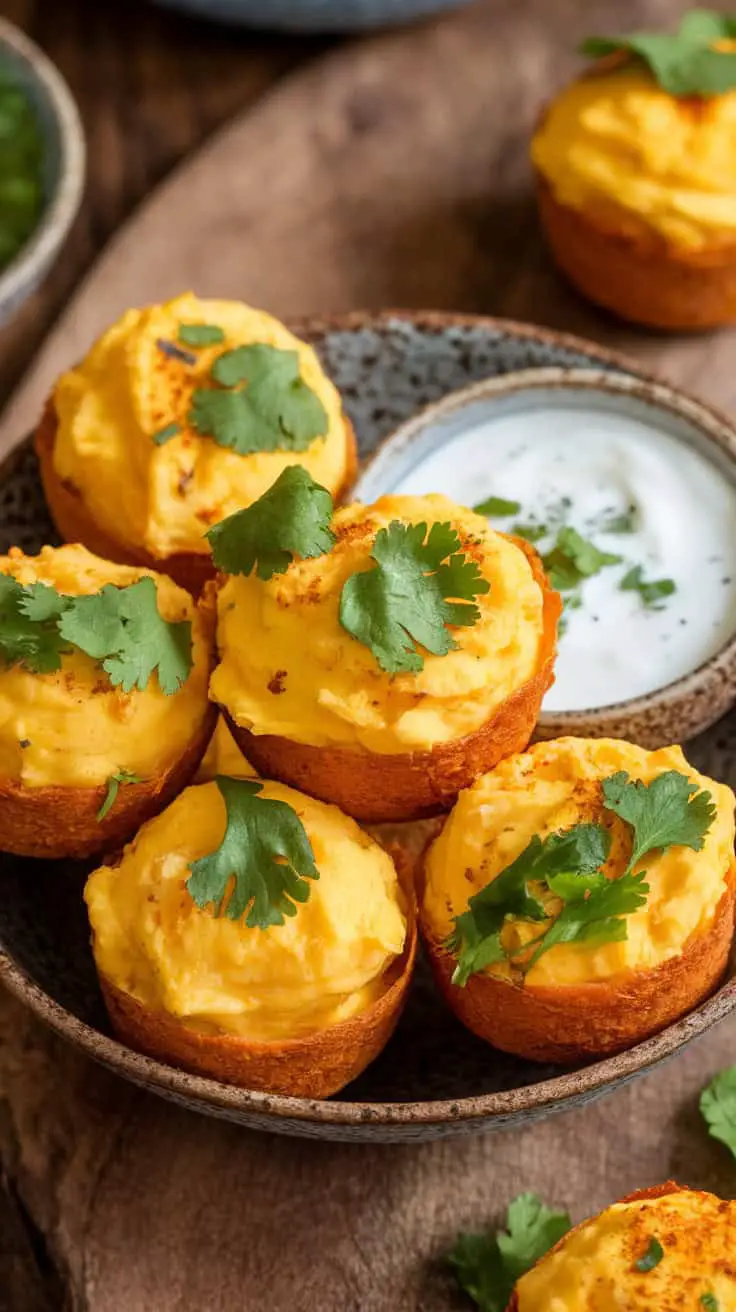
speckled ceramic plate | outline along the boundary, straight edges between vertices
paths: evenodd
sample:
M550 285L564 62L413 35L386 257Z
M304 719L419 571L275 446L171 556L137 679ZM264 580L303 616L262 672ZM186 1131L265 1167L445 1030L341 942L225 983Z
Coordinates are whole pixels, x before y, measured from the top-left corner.
M396 1035L370 1069L338 1097L324 1103L252 1093L187 1074L133 1052L112 1039L96 981L81 893L86 869L72 863L31 861L0 855L3 897L0 901L0 979L43 1020L91 1056L140 1085L191 1108L260 1129L327 1139L412 1140L512 1126L585 1102L649 1070L726 1016L736 1005L736 957L722 987L701 1007L656 1037L612 1059L573 1069L540 1066L495 1051L462 1029L437 997L422 962ZM367 456L394 427L424 405L475 380L524 368L560 365L637 373L635 365L582 341L505 322L459 315L353 316L297 327L315 343L342 393L357 430L362 456ZM0 470L0 551L15 543L33 552L54 536L40 489L35 458L27 443ZM688 745L689 756L702 771L736 783L736 714Z

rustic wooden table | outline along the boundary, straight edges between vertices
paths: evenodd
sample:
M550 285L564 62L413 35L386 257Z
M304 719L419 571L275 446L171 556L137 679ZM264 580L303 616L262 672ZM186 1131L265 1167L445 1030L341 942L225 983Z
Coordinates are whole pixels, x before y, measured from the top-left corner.
M88 180L82 209L61 258L47 282L0 335L0 409L69 294L112 233L163 176L235 112L248 106L281 76L323 51L329 44L326 40L267 36L210 24L136 0L0 0L0 14L17 24L40 45L64 74L80 109L88 145Z

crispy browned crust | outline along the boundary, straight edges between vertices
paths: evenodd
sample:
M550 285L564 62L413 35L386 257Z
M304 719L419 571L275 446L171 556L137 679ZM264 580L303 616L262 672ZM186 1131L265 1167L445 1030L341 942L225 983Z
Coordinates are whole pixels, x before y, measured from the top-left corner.
M378 1055L394 1031L404 1004L413 971L417 944L416 916L410 911L407 944L403 954L387 971L385 992L364 1012L303 1038L275 1042L253 1042L239 1036L205 1034L192 1030L167 1013L151 1011L101 976L100 983L112 1026L118 1037L132 1048L177 1067L247 1089L306 1098L322 1099L340 1090L360 1074Z
M470 1030L495 1047L531 1060L569 1064L617 1053L653 1035L700 1004L716 986L726 970L734 932L734 902L736 887L736 867L732 867L714 918L704 932L692 934L679 954L652 969L634 971L614 979L556 988L512 983L484 971L471 976L464 988L451 983L456 961L424 923L421 927L437 985L453 1012Z
M624 319L650 326L673 330L702 329L736 321L736 244L717 246L702 252L682 252L656 236L636 235L603 225L597 216L558 203L548 182L537 174L537 198L542 225L556 263L584 296Z
M543 593L543 633L535 674L509 697L477 731L458 740L436 746L428 751L384 755L341 746L315 747L275 735L258 735L237 724L222 707L237 743L262 776L277 779L319 799L333 803L352 816L366 823L409 821L432 816L451 807L460 791L507 756L526 749L536 724L542 699L552 682L561 600L549 585L536 552L525 540L511 539L525 553Z
M165 573L194 596L199 596L205 583L216 574L210 553L180 553L157 559L142 549L136 550L116 539L94 520L77 489L59 478L54 466L53 456L57 427L57 420L52 398L47 404L35 436L35 445L45 497L57 530L66 542L80 543L99 556L119 563L142 567ZM352 424L345 416L346 434L348 445L348 465L345 478L336 498L340 499L348 492L354 481L358 464L357 442Z
M14 780L0 779L0 827L3 851L23 856L51 858L84 858L117 848L130 839L142 823L163 810L194 777L216 724L216 710L212 706L207 712L201 727L182 756L160 775L137 784L127 784L120 787L114 804L101 822L96 818L107 794L107 784L94 787L74 787L52 786L29 788Z
M623 1204L627 1204L643 1200L660 1198L675 1193L697 1193L702 1197L709 1196L701 1191L694 1191L671 1180L660 1185L636 1191L617 1201ZM544 1261L551 1253L563 1250L569 1239L587 1223L587 1219L571 1229L540 1261ZM505 1312L519 1312L518 1296L515 1290Z

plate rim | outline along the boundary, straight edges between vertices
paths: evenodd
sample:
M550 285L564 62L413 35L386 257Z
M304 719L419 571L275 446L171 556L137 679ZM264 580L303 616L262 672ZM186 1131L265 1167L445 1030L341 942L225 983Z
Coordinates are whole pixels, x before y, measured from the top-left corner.
M0 983L46 1025L94 1060L149 1090L178 1099L203 1112L215 1112L229 1118L283 1122L379 1131L394 1126L487 1126L534 1114L544 1115L617 1087L620 1083L648 1071L686 1046L736 1009L736 969L709 998L661 1032L627 1050L574 1071L567 1070L534 1084L466 1097L395 1102L355 1102L332 1098L325 1101L252 1091L194 1074L141 1054L75 1016L52 997L0 946ZM376 310L290 318L289 327L310 342L330 334L403 325L438 334L452 328L478 328L501 335L562 347L612 368L655 383L664 380L622 353L569 333L498 317L446 311ZM0 481L33 441L27 436L17 441L0 462ZM697 401L685 389L675 388L680 394ZM714 406L708 409L726 420Z

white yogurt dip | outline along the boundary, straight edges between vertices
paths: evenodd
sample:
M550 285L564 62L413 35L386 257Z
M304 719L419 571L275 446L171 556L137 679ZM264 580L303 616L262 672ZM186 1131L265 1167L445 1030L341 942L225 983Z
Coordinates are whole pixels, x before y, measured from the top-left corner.
M403 474L392 492L420 495L439 490L460 503L475 506L491 495L521 503L519 513L491 519L493 526L510 533L516 523L546 526L550 531L536 545L542 555L552 547L558 527L571 526L603 551L622 556L621 564L607 566L580 585L578 609L567 606L554 682L543 707L552 712L590 709L625 701L662 687L694 670L724 645L736 629L736 489L726 473L695 448L656 427L656 409L637 418L607 405L605 394L568 402L550 403L548 392L544 402L510 412L508 407L467 426ZM646 581L673 580L675 591L652 606L645 605L639 592L621 590L621 582L636 565ZM611 532L608 525L622 516L630 519L633 532Z

